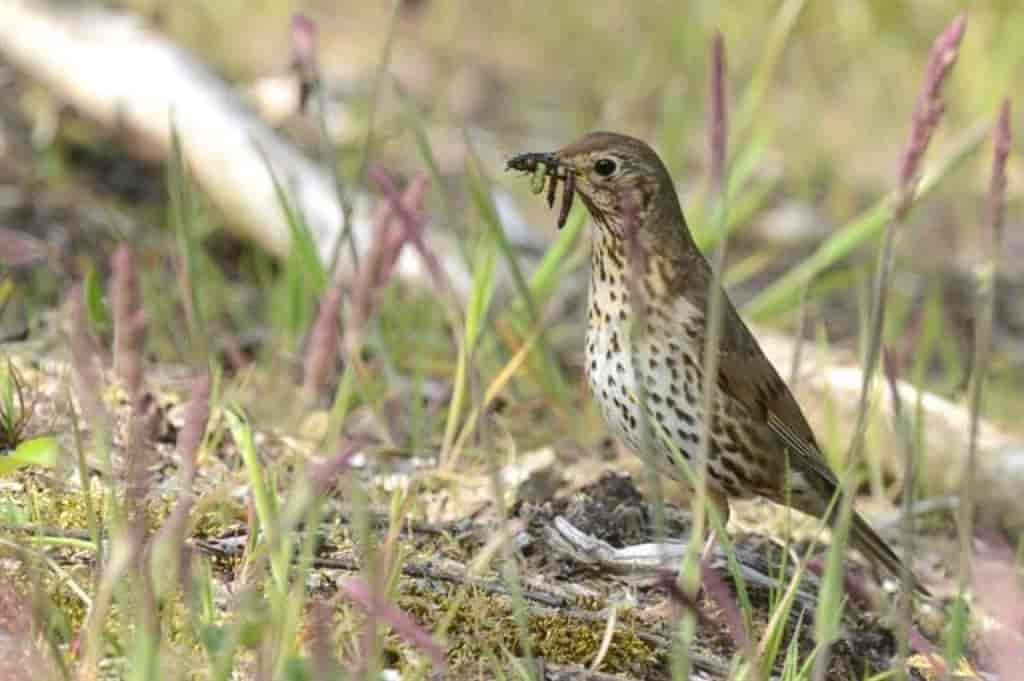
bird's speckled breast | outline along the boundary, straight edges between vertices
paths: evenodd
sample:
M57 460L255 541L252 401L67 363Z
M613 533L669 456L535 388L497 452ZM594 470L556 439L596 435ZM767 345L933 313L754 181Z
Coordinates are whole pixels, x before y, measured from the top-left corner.
M635 319L623 257L604 237L595 240L586 339L586 372L590 386L609 425L618 437L635 450L640 450L642 439L637 381L643 382L651 425L663 428L687 459L695 452L699 441L699 421L702 407L700 373L696 360L697 354L687 345L685 328L701 324L703 315L684 298L676 297L670 304L672 309L663 309L654 302L665 298L644 295L661 286L646 275L641 282L640 291L645 303L643 319ZM667 449L661 438L652 434L659 450ZM649 266L646 271L656 273L658 268ZM642 326L634 329L634 323Z
M687 460L694 461L699 451L703 408L702 376L699 344L703 343L704 314L683 296L655 296L659 283L649 279L663 268L648 265L646 270L650 275L641 281L640 291L645 303L644 317L636 322L622 254L615 252L611 238L599 234L595 239L589 297L586 342L586 373L590 387L613 434L638 453L644 445L637 383L643 381L655 460L666 463L665 471L678 478L678 471L672 463L670 447L657 429L661 430ZM738 497L750 496L739 470L734 471L729 450L738 446L720 433L724 411L719 403L714 411L709 461L711 484L729 496ZM632 329L635 322L644 328Z

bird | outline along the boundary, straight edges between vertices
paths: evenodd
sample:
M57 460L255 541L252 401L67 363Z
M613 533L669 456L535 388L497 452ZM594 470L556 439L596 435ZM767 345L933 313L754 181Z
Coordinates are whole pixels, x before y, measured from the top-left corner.
M658 154L644 141L622 134L598 130L554 152L529 152L510 159L506 168L535 173L534 191L540 193L546 181L548 205L553 205L559 181L563 191L559 228L564 224L575 197L581 199L592 219L592 248L585 345L585 375L609 429L635 453L648 453L660 470L677 479L682 477L673 457L679 454L694 466L706 452L706 494L725 528L731 500L761 497L833 523L839 517L834 499L841 487L797 401L722 288L719 292L720 321L714 397L705 404L703 372L709 303L715 282L711 265L699 249L686 222L672 178ZM914 591L928 596L928 591L860 514L853 510L849 528L850 543L866 557L898 578L907 573Z

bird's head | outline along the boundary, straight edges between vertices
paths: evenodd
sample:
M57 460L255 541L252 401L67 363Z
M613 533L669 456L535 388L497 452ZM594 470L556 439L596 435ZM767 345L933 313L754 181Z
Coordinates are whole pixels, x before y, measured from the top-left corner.
M593 132L550 154L525 154L510 160L509 168L533 172L542 164L551 182L563 181L565 192L573 192L581 198L598 227L616 238L625 238L634 228L645 241L656 239L665 246L677 241L689 241L690 237L683 218L674 186L666 167L653 149L643 141L622 134L607 132Z

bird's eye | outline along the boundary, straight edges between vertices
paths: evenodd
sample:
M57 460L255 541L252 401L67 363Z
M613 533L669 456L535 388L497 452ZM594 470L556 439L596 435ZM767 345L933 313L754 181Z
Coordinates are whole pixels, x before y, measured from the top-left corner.
M595 162L594 169L597 174L603 177L608 177L616 171L617 165L615 161L609 158L601 158Z

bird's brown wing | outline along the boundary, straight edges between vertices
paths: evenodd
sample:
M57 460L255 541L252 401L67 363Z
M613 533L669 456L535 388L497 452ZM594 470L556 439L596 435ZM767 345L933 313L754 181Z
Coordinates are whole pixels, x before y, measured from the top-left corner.
M813 432L795 398L774 367L764 354L756 340L730 302L725 300L720 348L719 379L722 389L742 404L752 416L765 422L777 421L789 431L786 440L795 439L803 442L803 449L813 450L818 457L822 457Z
M741 403L755 418L763 420L788 454L790 468L803 474L805 480L819 492L818 509L805 504L796 504L802 510L833 519L838 509L828 506L839 488L838 479L829 466L802 411L791 392L762 351L753 336L731 304L726 300L719 367L720 387ZM891 548L860 515L854 512L851 517L851 540L863 553L885 566L895 577L904 574L903 562ZM913 574L909 574L910 584L926 596L928 591Z
M770 430L782 429L786 433L775 433L791 448L812 459L808 466L823 469L819 472L835 482L835 477L825 462L813 432L794 396L771 363L727 296L723 292L721 297L722 313L720 328L718 380L720 389L741 404L756 422L778 424ZM710 268L704 258L689 262L682 270L685 280L681 285L686 290L692 304L703 311L708 309L712 276Z
M827 503L839 488L839 482L818 445L813 432L793 394L764 354L756 340L730 302L726 300L720 345L719 378L720 389L739 402L757 422L763 423L788 455L789 465L792 470L801 472ZM825 509L800 509L819 514Z

